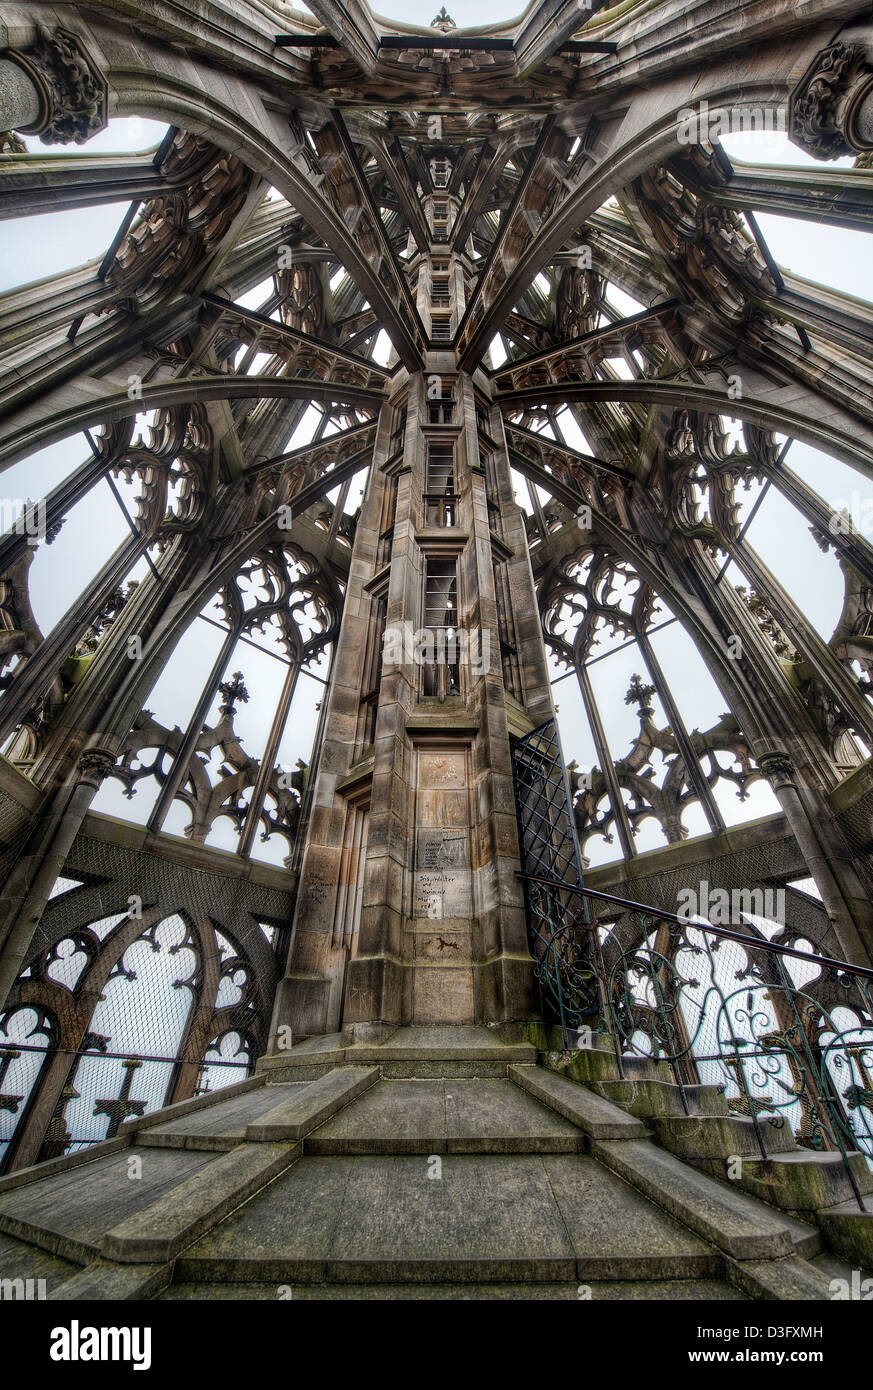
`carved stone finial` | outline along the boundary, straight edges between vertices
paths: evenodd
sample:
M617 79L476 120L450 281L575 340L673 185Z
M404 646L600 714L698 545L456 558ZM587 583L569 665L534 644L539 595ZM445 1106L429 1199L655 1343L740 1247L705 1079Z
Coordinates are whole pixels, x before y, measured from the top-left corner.
M811 70L793 94L790 103L789 133L793 142L818 159L835 159L852 153L873 149L873 72L863 44L834 43L822 52Z
M36 42L24 52L10 50L6 56L24 70L37 88L42 108L38 119L22 129L24 133L38 134L44 144L84 143L108 124L108 88L104 78L74 34L60 28L52 31L39 23Z
M431 22L430 26L446 33L458 27L447 11L444 5Z
M245 685L243 673L238 671L233 674L232 680L219 683L218 690L224 698L220 708L222 712L232 714L235 710L235 706L238 701L247 703L249 699L249 693Z
M632 678L625 696L625 704L630 705L636 703L640 717L651 717L654 712L653 706L649 702L649 697L656 693L654 685L643 683L639 674L635 673Z

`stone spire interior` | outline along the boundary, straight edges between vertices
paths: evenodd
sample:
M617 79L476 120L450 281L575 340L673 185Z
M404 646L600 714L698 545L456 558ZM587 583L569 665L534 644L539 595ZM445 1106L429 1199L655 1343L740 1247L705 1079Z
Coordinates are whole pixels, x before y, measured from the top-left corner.
M68 1300L306 1296L581 1298L833 1299L873 1268L873 627L871 299L837 287L840 260L873 225L873 23L861 2L754 0L745 5L533 0L519 17L477 26L443 6L428 25L382 18L362 0L167 0L132 18L130 4L8 0L0 16L0 212L33 276L11 259L0 304L0 1276ZM816 277L779 263L766 228L777 224L836 237Z

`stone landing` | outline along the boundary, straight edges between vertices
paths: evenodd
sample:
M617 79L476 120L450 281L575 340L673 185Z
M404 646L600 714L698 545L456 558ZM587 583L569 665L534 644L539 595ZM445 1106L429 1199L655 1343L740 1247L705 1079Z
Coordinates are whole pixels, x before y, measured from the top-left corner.
M718 1299L751 1298L828 1300L830 1279L852 1274L827 1248L827 1232L716 1179L655 1143L647 1123L585 1085L540 1067L532 1045L505 1042L486 1028L399 1029L382 1043L345 1045L340 1036L308 1040L282 1057L264 1059L255 1078L132 1122L108 1144L0 1180L0 1272L4 1278L46 1277L52 1299L275 1299L281 1296L308 1299Z

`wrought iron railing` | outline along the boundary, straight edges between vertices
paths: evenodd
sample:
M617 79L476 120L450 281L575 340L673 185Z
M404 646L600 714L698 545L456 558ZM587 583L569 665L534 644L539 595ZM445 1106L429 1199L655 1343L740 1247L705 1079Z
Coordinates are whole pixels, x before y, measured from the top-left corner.
M873 1167L873 970L771 941L754 926L722 927L700 918L686 919L639 903L558 880L519 873L526 887L532 948L545 1009L561 1027L593 1027L583 1002L591 999L593 970L597 980L599 1014L592 1031L614 1050L620 1076L630 1056L669 1064L687 1112L687 1087L714 1084L726 1095L729 1110L752 1119L764 1161L768 1158L758 1117L791 1126L798 1146L840 1152L859 1206L865 1207L848 1154L860 1151ZM614 927L605 932L590 905L599 901L619 910ZM589 907L568 919L566 904L572 896Z

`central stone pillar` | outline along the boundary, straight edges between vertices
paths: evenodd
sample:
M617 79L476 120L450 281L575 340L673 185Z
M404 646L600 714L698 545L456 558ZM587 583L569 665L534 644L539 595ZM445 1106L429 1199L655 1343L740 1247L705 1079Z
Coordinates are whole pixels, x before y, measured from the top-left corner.
M502 421L490 401L488 381L461 373L451 348L436 345L456 327L462 281L446 255L418 258L418 307L426 323L432 305L431 348L421 374L395 373L382 411L372 469L357 528L313 801L302 862L292 945L274 1016L274 1043L284 1024L286 1037L341 1031L348 1037L378 1039L398 1026L514 1022L536 1015L537 998L528 948L511 771L511 734L523 735L553 714L523 514L514 501Z
M472 774L470 744L442 741L438 736L416 743L414 765L415 797L412 912L408 930L412 938L404 952L413 962L412 1020L418 1024L475 1022L476 1016L473 963L475 921L471 852L473 836L471 796Z

